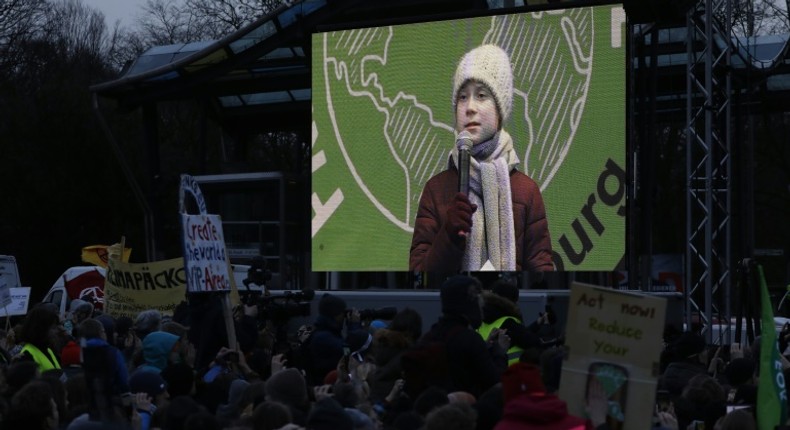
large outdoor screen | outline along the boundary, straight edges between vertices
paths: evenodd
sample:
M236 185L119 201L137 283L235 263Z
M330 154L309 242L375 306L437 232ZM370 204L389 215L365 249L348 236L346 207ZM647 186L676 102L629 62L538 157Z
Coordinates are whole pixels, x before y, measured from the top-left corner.
M625 255L626 187L625 13L620 5L600 6L318 33L312 36L312 270L317 271L407 271L417 209L425 182L448 167L448 157L456 142L453 102L454 75L463 55L481 45L496 44L508 54L513 72L512 111L501 127L510 133L521 170L538 184L545 204L554 264L557 270L614 271Z

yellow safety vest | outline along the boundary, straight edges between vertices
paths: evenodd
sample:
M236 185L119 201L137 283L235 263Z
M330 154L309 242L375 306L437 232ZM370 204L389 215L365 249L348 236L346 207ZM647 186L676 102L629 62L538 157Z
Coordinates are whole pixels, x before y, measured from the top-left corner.
M23 347L20 353L28 352L37 364L41 373L50 370L61 368L53 352L50 348L47 348L48 357L40 349L30 343L26 343Z
M480 327L477 331L482 337L484 341L487 341L492 331L497 328L500 328L503 323L508 320L513 320L520 324L522 324L520 320L511 316L504 316L490 323L482 323ZM518 362L520 357L523 352L523 349L517 346L513 345L507 350L508 364L509 366Z

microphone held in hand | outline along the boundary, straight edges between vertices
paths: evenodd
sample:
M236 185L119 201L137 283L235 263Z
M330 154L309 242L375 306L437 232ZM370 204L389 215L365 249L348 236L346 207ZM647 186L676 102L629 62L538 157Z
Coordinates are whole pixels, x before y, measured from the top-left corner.
M471 134L465 130L458 134L456 141L456 145L458 150L459 189L460 192L468 196L469 186L470 153L473 143Z

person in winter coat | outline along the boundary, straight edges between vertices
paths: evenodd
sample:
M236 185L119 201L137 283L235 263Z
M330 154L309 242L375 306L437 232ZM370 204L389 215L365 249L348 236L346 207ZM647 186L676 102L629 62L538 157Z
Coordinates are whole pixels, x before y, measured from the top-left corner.
M545 208L538 184L527 175L515 169L519 161L511 135L502 128L512 110L513 88L512 68L508 54L498 46L488 44L476 48L463 55L454 75L452 100L455 119L455 132L471 138L468 195L459 191L459 149L453 147L448 162L448 168L433 177L425 184L418 206L410 252L409 268L413 271L451 272L485 270L542 272L554 270L551 258L551 244Z
M502 377L502 385L505 402L503 417L493 429L498 430L590 430L594 428L592 422L573 416L568 413L566 402L553 394L548 394L542 382L539 368L533 364L517 363L507 368Z
M484 340L487 340L491 332L495 329L505 330L511 341L511 346L507 352L509 365L518 362L521 355L525 350L540 347L541 343L538 336L524 326L521 312L517 304L518 292L516 285L503 281L497 281L490 292L483 292L481 296L483 300L482 315L482 324L478 331Z
M422 335L422 318L418 312L410 308L405 308L397 313L387 328L381 328L374 333L373 350L373 358L377 367L371 379L371 398L376 401L381 401L390 393L396 381L401 378L402 369L400 365L400 358L404 352L416 342Z
M691 332L686 332L681 335L672 346L678 359L677 361L670 363L659 379L659 389L667 390L673 399L679 397L685 387L692 378L698 375L707 375L706 359L705 355L706 349L706 341L702 336Z
M18 334L18 338L23 344L19 353L13 357L12 361L32 361L36 363L41 373L51 370L61 368L59 358L55 355L54 350L59 350L53 346L52 339L57 331L62 330L57 314L42 306L37 306L30 311L26 317L20 332Z
M345 301L340 297L327 293L321 297L318 308L319 314L314 324L314 330L303 353L308 354L306 369L308 385L322 385L325 376L331 371L336 369L340 360L344 354L344 343L343 329L345 324L349 332L361 328L359 313L356 309L352 309L346 322L347 308Z
M79 327L79 332L85 340L85 346L82 352L84 358L85 370L90 373L94 368L98 369L103 367L105 374L100 376L106 379L107 385L111 389L105 395L118 395L129 392L128 373L125 360L122 354L118 349L107 342L107 336L103 324L96 319L89 319L82 322ZM99 361L99 363L93 364L89 358L96 358L92 362Z
M427 347L429 353L443 355L431 358L432 363L441 363L437 367L447 374L424 375L421 379L427 384L436 385L448 392L463 391L472 394L475 398L492 386L499 382L500 376L507 366L506 350L509 346L509 339L505 333L499 331L491 337L497 341L485 342L475 330L481 325L480 282L475 278L463 275L456 275L444 282L440 289L440 297L442 308L442 316L418 342L412 350L418 351ZM405 371L407 394L413 398L417 397L424 387L413 387L417 381L409 375L417 370L412 362L413 352L406 352L400 361ZM444 347L439 350L429 348L438 343Z
M179 337L173 334L161 331L155 331L148 334L143 340L142 345L142 351L144 362L136 371L142 370L160 373L168 364L173 356L177 355L178 347Z

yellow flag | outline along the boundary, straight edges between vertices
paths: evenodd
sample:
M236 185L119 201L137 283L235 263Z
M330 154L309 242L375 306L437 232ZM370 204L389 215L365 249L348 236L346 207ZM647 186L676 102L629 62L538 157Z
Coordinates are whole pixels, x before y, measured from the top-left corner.
M90 263L100 267L107 268L107 264L111 251L110 246L106 245L90 245L82 248L81 258L83 262ZM121 261L128 263L132 249L130 248L124 248L122 254ZM120 251L118 248L116 252Z

